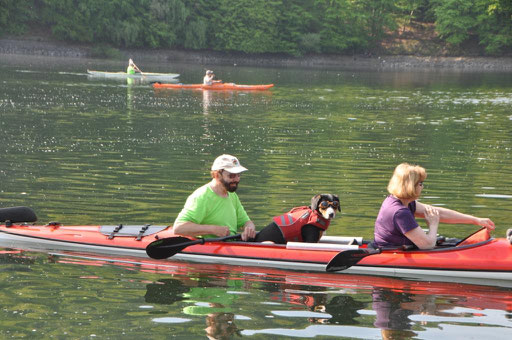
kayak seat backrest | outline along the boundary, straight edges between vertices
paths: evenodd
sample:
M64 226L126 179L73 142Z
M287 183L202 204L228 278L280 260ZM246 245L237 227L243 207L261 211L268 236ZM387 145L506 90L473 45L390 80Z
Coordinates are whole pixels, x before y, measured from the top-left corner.
M18 207L0 208L0 222L4 222L9 221L12 223L25 222L33 222L37 221L37 217L35 213L31 208L23 206L16 206Z
M100 232L104 235L115 237L125 236L124 237L130 236L133 237L141 237L154 234L166 229L169 226L161 225L124 225L104 225L100 226Z

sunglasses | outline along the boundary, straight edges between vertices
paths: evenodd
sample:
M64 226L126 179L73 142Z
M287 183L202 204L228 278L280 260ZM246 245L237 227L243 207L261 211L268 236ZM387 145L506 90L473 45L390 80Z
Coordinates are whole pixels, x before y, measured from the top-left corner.
M323 201L318 205L322 208L325 209L331 206L336 209L338 209L339 205L339 202L336 201L332 202L327 201Z
M239 173L231 173L227 171L223 170L222 172L227 174L230 179L234 179L241 176L241 174Z

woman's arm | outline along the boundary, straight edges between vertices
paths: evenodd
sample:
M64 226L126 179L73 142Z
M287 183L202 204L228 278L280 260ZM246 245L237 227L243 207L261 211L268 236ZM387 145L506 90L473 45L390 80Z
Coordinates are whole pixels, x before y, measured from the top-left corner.
M426 221L429 228L428 233L425 233L419 226L408 232L404 234L408 238L420 249L430 249L434 247L436 243L437 239L437 234L440 217L438 209L424 204L421 208L422 214Z
M481 218L466 214L461 213L450 209L439 207L434 208L439 211L440 222L444 223L453 224L470 224L483 226L490 230L494 230L495 226L494 222L488 218ZM423 204L419 202L416 202L416 211L415 216L424 218L426 208L430 205Z
M404 234L410 240L420 249L432 249L435 245L437 236L434 236L434 234L430 232L427 234L423 231L421 227L416 227L416 228Z

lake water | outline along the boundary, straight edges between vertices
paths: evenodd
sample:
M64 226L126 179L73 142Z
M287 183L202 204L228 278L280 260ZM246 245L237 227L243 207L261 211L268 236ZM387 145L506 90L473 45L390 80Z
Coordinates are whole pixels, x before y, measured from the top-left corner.
M0 207L27 205L35 209L40 222L59 221L65 224L172 224L189 193L209 180L209 168L215 157L223 153L235 154L249 171L243 174L238 192L247 212L260 229L273 217L295 206L307 205L314 193L329 192L340 195L342 211L332 223L328 234L372 237L374 219L386 192L387 183L395 166L404 161L423 165L429 173L421 201L492 219L498 225L492 236L503 237L508 227L512 201L512 76L500 73L365 72L331 69L264 68L136 62L143 71L180 73L180 83L200 83L205 69L213 68L220 79L241 84L275 83L272 91L246 92L153 90L146 81L109 80L87 77L86 69L117 71L126 68L123 62L25 57L0 55L0 132L3 138L0 154ZM372 339L387 338L481 338L490 334L498 340L512 337L512 290L502 288L421 282L360 276L315 274L249 268L175 263L163 268L151 263L75 257L71 255L12 251L7 248L1 256L0 283L2 287L0 334L2 338L207 338L344 338ZM474 226L440 225L440 234L461 238L478 228Z

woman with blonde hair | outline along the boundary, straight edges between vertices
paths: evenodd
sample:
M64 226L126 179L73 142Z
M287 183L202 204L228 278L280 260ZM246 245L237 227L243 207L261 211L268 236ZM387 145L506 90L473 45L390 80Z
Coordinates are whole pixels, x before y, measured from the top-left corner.
M493 231L496 225L488 218L481 218L465 214L445 208L431 206L417 201L421 194L423 187L423 183L427 177L426 170L421 166L402 163L395 168L393 175L389 182L387 189L390 194L383 202L375 223L374 238L374 244L379 247L388 246L414 245L421 249L432 249L436 243L438 226L439 222L454 224L471 224L483 226ZM424 218L429 229L427 233L418 225L415 217Z

